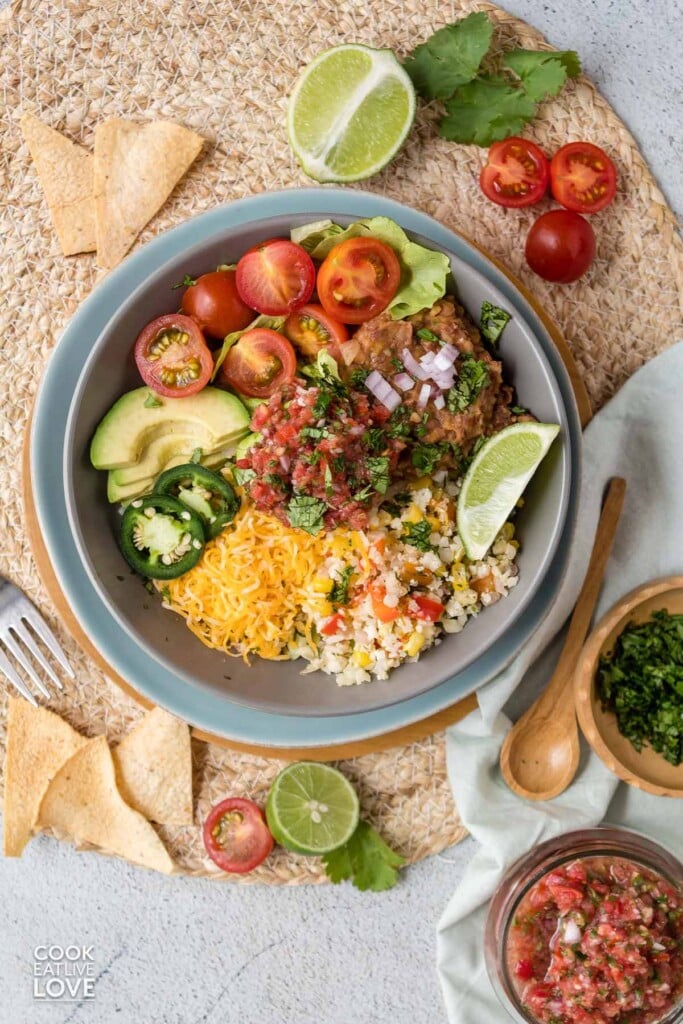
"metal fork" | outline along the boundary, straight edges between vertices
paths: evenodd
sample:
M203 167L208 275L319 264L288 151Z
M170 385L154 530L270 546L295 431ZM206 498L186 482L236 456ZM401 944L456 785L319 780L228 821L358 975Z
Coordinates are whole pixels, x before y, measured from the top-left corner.
M58 689L63 690L63 684L37 644L33 634L44 644L66 675L73 679L75 675L56 639L35 607L19 588L10 582L0 578L0 670L24 698L37 707L37 700L8 657L7 652L12 655L41 694L49 699L51 693L38 675L26 652L30 653L36 663L49 677Z

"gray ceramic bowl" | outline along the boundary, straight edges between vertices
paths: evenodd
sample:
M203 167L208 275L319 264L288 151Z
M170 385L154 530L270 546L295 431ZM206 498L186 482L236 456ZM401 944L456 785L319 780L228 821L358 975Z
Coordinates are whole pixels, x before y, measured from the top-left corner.
M204 647L186 628L181 618L163 609L129 570L118 549L115 537L118 515L106 502L106 474L93 470L87 455L92 434L105 412L123 392L140 384L132 357L132 346L141 328L154 317L173 310L177 293L170 288L188 272L196 276L222 263L236 261L248 247L265 238L288 233L292 226L328 217L345 225L356 217L318 212L313 206L310 215L271 217L210 238L163 264L122 301L120 308L94 343L72 399L66 438L64 474L70 523L82 563L105 604L133 641L159 662L194 684L237 703L279 714L325 716L369 711L417 696L466 668L499 640L524 611L541 585L555 553L566 521L572 478L569 421L560 390L541 342L518 314L505 329L500 347L506 378L515 385L519 402L531 409L540 421L560 423L562 432L527 490L518 526L521 542L519 582L510 595L469 622L465 630L425 653L417 663L402 665L385 681L354 687L337 687L333 679L320 673L301 675L304 663L254 660L250 666ZM457 294L476 322L484 299L509 309L510 302L468 263L449 252ZM415 239L432 248L442 248L419 234Z

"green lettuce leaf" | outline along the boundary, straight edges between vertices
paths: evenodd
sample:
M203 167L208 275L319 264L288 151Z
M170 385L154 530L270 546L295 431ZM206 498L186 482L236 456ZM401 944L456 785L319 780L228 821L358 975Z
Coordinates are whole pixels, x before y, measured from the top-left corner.
M210 380L214 381L221 366L226 357L228 352L233 345L237 343L244 333L255 328L269 328L276 331L280 331L285 321L286 317L282 316L278 317L274 317L265 315L259 315L243 330L234 332L226 336L216 359L213 372Z
M391 246L397 254L401 268L401 278L398 291L387 308L393 319L401 319L430 307L446 293L446 277L450 271L450 261L446 255L426 248L410 240L404 231L395 221L385 217L375 217L354 222L345 229L331 222L318 222L295 229L292 233L292 238L305 248L314 259L323 260L336 244L350 238L362 236L376 238Z

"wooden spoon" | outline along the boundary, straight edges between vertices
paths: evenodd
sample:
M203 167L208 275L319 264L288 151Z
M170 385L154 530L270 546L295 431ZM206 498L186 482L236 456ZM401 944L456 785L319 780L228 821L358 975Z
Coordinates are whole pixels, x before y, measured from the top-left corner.
M612 546L624 499L626 484L624 478L613 478L610 482L598 526L586 576L572 616L564 646L556 667L545 690L507 734L500 755L501 771L508 786L521 797L532 800L549 800L563 792L574 778L579 762L579 739L572 685L579 654L586 638Z

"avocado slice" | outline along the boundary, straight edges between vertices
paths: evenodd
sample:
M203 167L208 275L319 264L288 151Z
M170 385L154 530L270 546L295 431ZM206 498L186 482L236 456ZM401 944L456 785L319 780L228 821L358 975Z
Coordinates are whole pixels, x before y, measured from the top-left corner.
M211 466L216 465L232 457L235 451L235 442L208 451L203 449L196 437L171 434L156 439L144 450L140 460L134 466L112 470L111 474L116 484L120 486L151 478L155 479L165 470L189 462L197 449L201 450L200 462L204 465Z
M152 492L154 485L154 479L152 478L135 481L127 484L119 484L114 480L112 471L109 471L107 479L107 498L109 502L113 504L117 503L128 502L138 497Z
M262 433L255 432L249 434L240 440L235 449L235 459L238 460L244 458L249 448L262 439Z
M134 467L141 459L145 451L154 441L171 435L196 438L196 446L208 451L227 446L237 441L248 432L250 417L248 411L236 396L217 388L207 387L196 394L178 399L169 399L142 387L126 393L114 403L97 428L90 447L90 457L94 468L111 470Z
M152 491L156 481L163 472L189 461L188 457L181 453L174 455L149 477L129 479L126 474L136 473L136 467L126 469L112 470L108 471L107 491L108 501L112 503L127 502ZM236 446L233 444L227 447L218 449L214 452L207 453L201 458L200 463L208 468L218 468L234 455Z

